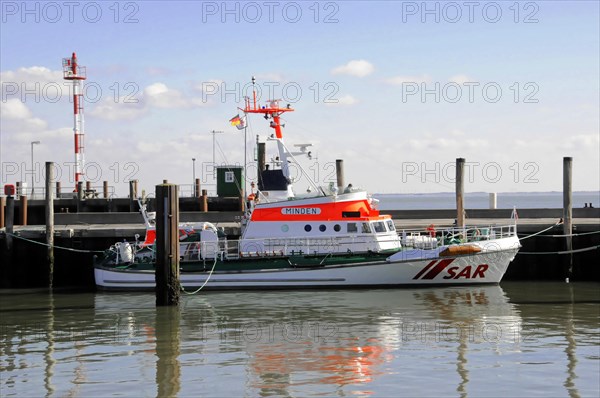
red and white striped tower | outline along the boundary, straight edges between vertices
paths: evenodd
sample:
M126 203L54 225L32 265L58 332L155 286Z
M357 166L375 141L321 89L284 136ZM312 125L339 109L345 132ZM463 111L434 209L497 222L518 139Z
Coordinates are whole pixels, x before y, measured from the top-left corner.
M74 139L75 161L75 186L77 187L79 181L83 179L84 160L84 122L82 85L82 81L86 79L86 68L78 65L76 55L74 51L71 58L63 58L63 79L72 81L73 87L74 123Z

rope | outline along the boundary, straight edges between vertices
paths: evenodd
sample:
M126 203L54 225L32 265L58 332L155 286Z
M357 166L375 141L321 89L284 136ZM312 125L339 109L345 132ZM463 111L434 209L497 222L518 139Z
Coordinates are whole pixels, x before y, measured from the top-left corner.
M553 225L547 228L533 234L521 238L518 239L521 240L527 239L531 237L536 236L545 232L561 224L561 221L558 221Z
M565 254L576 253L583 252L600 249L600 245L595 245L597 246L593 246L585 248L567 251L549 252L518 252L518 254L532 255L543 254L560 254L558 255Z
M87 250L64 247L53 245L54 248L68 251L86 253L104 253L104 251L94 250ZM6 235L32 243L49 247L52 246L46 243L36 241L19 236L14 234L8 233L6 233Z
M600 231L593 231L591 232L587 232L575 234L571 234L555 235L544 235L541 237L547 237L558 238L565 237L582 236L587 235L596 234L600 233Z
M208 282L209 281L216 266L217 261L217 257L215 254L215 258L211 271L210 271L208 276L204 283L196 290L193 292L188 292L184 289L183 285L181 285L181 289L185 294L192 295L196 294L201 291Z

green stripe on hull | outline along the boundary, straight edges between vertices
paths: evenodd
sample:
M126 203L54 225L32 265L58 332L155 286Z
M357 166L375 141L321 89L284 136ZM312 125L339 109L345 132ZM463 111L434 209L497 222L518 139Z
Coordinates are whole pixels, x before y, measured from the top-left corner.
M211 270L215 265L215 271L230 271L271 270L297 268L310 268L335 265L357 264L383 260L398 250L392 250L376 253L372 252L368 253L325 255L306 255L267 257L250 257L224 261L218 260L214 265L214 260L199 261L191 262L180 262L180 270L185 273L192 272L206 272ZM97 266L124 271L130 270L133 271L154 270L155 264L151 262L126 265L113 266L99 262Z

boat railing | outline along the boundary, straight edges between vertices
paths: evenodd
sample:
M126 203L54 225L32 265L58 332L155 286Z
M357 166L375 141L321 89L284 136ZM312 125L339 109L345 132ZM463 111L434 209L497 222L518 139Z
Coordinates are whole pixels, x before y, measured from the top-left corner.
M441 246L446 245L483 241L513 237L517 235L517 228L515 224L510 225L469 226L462 227L453 227L436 230L432 225L425 230L419 229L405 229L397 231L401 238L402 245L405 247L426 248L430 249Z

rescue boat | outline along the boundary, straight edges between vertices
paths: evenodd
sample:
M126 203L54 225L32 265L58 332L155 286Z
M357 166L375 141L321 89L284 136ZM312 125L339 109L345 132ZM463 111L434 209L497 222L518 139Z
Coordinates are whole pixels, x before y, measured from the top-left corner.
M281 115L295 110L288 105L281 108L279 100L273 100L262 106L257 105L255 90L253 100L246 98L243 111L246 115L261 114L275 131L272 138L277 144L280 168L259 170L257 192L252 191L241 225L240 239L231 240L211 223L198 223L194 225L180 225L180 281L184 289L256 289L429 286L441 285L498 284L520 248L516 225L445 229L437 231L431 226L421 231L398 230L390 215L381 214L377 207L377 201L364 190L348 188L341 192L334 186L324 187L316 186L312 192L296 195L290 178L289 159L293 158L283 142ZM155 235L150 215L145 213L147 232L144 241L116 243L95 260L95 279L98 287L106 289L153 289L155 285Z

